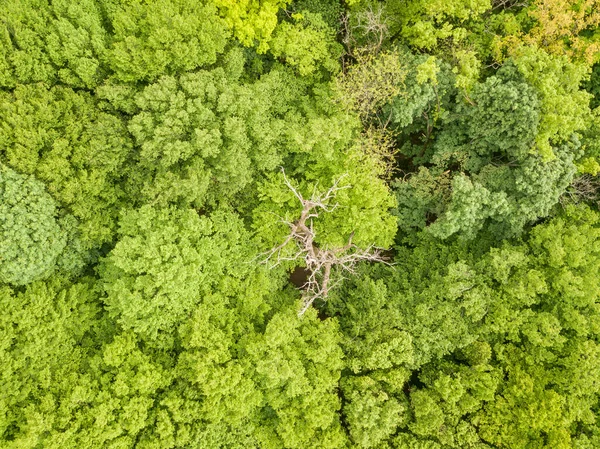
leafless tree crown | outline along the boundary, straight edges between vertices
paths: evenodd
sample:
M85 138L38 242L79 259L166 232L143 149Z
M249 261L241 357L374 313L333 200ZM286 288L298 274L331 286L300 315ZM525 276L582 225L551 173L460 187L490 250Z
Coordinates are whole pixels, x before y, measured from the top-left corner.
M569 203L577 203L582 202L595 203L596 205L600 205L600 180L597 176L593 176L588 174L585 174L578 177L574 178L570 186L560 198L561 205L564 207Z
M372 245L365 249L361 249L352 243L353 233L349 237L347 243L343 246L329 249L321 248L315 243L316 233L313 222L323 212L331 213L338 207L338 203L331 204L339 190L350 188L349 184L341 187L340 182L344 176L335 180L332 186L324 193L318 193L315 187L310 198L305 199L298 189L292 185L282 168L285 184L294 194L302 206L299 218L294 223L281 219L289 227L290 232L282 243L265 253L264 263L269 264L273 268L285 261L304 261L308 277L306 283L302 286L303 294L303 305L298 313L301 317L316 299L325 300L331 290L343 280L342 275L334 275L334 271L355 273L356 264L360 261L385 262L386 259L381 249ZM293 255L287 257L285 249L291 244L295 245L296 249Z
M389 35L389 29L386 16L382 7L379 6L375 8L370 7L360 12L356 15L353 21L348 14L344 14L341 18L342 42L345 46L349 56L354 57L356 56L355 52L367 52L377 54L382 47L384 41ZM356 42L355 33L358 33L367 39L366 47L359 49L356 48Z

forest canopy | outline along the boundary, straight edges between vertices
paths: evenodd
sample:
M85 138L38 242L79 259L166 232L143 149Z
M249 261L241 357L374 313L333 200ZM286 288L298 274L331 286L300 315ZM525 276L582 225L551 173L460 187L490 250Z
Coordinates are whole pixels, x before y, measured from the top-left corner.
M600 0L0 0L0 448L15 449L592 449L600 448Z

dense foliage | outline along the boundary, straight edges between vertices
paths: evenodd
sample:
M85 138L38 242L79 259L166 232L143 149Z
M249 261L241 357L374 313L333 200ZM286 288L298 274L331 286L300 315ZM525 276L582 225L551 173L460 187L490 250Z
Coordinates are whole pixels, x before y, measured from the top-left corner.
M600 4L597 0L0 0L0 447L8 449L174 449L179 448L298 449L591 449L600 447Z

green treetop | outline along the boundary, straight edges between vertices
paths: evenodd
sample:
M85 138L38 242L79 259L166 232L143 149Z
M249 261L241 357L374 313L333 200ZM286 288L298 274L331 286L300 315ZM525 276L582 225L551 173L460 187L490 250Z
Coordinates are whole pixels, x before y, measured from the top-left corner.
M43 184L31 176L23 176L0 163L0 282L16 285L24 285L36 280L45 278L54 271L57 260L65 248L67 241L66 233L61 228L58 221L56 204L50 195L46 192Z

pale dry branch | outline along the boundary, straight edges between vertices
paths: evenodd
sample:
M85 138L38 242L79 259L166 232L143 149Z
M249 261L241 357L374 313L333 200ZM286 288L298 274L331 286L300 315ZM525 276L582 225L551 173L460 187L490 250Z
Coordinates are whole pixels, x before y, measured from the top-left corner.
M383 8L380 4L377 8L370 7L360 13L356 16L357 22L356 29L361 30L365 36L372 36L374 39L370 46L370 51L373 53L378 53L382 46L385 39L389 34L388 29L388 25Z
M584 175L574 178L569 187L563 194L560 199L561 204L563 207L570 203L581 203L579 202L594 203L600 206L600 178L585 173Z
M340 18L340 39L346 49L347 56L354 59L358 53L366 53L377 54L381 49L386 38L389 37L389 25L382 6L375 8L371 7L358 13L353 19L349 14L343 14ZM358 40L361 40L363 47L359 48L356 47ZM346 58L342 58L344 72L346 67ZM364 42L366 37L367 43Z
M349 185L339 186L343 176L335 180L330 188L324 194L319 194L315 186L311 198L305 199L298 189L290 182L282 168L285 185L291 190L302 206L298 219L294 223L285 222L290 229L290 233L281 244L264 254L263 263L268 264L272 268L286 261L303 261L309 276L302 288L303 292L303 305L299 312L299 316L303 315L313 303L317 299L325 300L331 290L341 283L344 277L338 276L332 280L334 267L340 271L354 274L357 263L361 261L376 262L387 262L382 249L372 245L365 249L361 249L352 242L354 232L349 236L348 241L344 246L326 249L319 247L315 242L316 232L313 225L313 219L319 218L319 214L323 211L330 213L340 205L330 203L339 191L350 187ZM284 255L283 251L293 241L297 248L296 254L290 256Z

